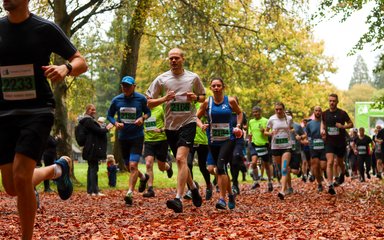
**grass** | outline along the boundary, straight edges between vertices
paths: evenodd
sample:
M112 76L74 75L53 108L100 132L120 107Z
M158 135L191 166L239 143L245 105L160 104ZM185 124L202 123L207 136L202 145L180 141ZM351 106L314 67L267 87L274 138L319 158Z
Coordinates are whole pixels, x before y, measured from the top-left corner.
M98 180L99 187L101 191L106 190L110 190L114 189L119 190L127 190L128 188L129 172L117 172L117 181L116 188L112 188L108 186L108 182L107 167L106 163L102 163L99 165ZM175 188L177 180L177 165L173 162L173 169L174 173L171 179L169 179L166 172L161 172L158 168L156 162L154 165L154 188ZM74 174L78 182L74 182L74 191L86 191L88 163L74 163ZM193 173L194 179L201 185L205 185L204 180L199 170L198 166L193 166ZM145 164L139 164L139 170L144 174L146 168ZM43 190L43 182L37 188L39 190ZM138 180L136 187L136 191L138 186L139 182ZM210 179L213 180L213 175Z

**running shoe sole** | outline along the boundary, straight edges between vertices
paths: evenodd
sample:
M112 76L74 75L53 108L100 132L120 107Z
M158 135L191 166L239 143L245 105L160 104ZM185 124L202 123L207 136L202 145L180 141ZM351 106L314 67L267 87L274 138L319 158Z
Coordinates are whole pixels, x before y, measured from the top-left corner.
M181 201L177 199L172 199L174 200L168 200L166 203L166 204L168 208L173 210L176 213L182 213L183 211L182 205Z

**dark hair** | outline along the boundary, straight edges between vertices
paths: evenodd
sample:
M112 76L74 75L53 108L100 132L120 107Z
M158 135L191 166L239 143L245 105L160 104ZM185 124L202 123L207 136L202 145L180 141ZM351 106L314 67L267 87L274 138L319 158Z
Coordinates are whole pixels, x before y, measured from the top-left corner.
M338 99L338 95L334 93L332 93L328 95L330 96L328 97L332 97L336 98L337 101Z
M257 106L254 106L252 109L252 111L257 111L261 112L261 107Z
M222 84L224 88L225 85L223 79L220 77L213 77L210 82L211 85L214 80L219 80Z

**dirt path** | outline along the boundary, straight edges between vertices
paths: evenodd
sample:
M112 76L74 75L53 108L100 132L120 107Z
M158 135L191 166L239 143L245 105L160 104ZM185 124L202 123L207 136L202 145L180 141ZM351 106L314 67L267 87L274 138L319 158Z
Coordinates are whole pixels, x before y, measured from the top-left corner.
M384 239L384 185L375 179L365 183L347 180L344 184L336 189L338 193L333 197L325 192L320 194L316 192L316 183L304 183L296 179L294 183L295 194L288 196L284 201L278 200L276 188L272 193L266 193L266 183L262 182L261 189L251 191L249 185L241 185L241 194L237 198L237 205L235 210L225 210L219 211L214 208L217 196L213 200L204 202L202 207L195 208L191 201L183 200L184 212L180 214L175 214L165 206L166 200L174 197L174 189L168 189L156 190L156 198L146 199L136 193L133 207L126 207L123 200L125 191L105 191L106 197L91 197L82 192L77 192L67 201L61 201L56 194L40 194L43 209L38 212L34 235L36 239L190 239L345 239ZM3 191L0 195L0 239L16 239L19 234L19 230L15 199L8 197Z

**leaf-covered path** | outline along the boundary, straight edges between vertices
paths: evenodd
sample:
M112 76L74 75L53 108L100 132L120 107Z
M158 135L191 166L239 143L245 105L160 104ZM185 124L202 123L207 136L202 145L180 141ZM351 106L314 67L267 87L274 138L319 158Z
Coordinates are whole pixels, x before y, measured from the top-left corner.
M336 196L331 196L325 192L317 193L315 183L304 183L297 179L294 182L295 193L286 197L284 201L278 200L276 185L272 193L266 193L266 182L262 183L261 189L251 190L249 185L241 185L241 193L237 198L237 204L236 209L219 211L214 208L217 196L210 201L205 201L202 207L195 208L191 201L183 200L184 212L180 214L175 214L165 206L166 200L174 197L174 189L157 189L155 198L143 198L141 194L135 193L133 207L127 207L123 201L124 191L104 191L107 197L91 197L83 192L77 192L67 201L61 201L56 194L39 194L43 207L37 214L34 235L35 239L304 239L384 239L384 194L383 183L375 179L365 183L347 180L342 186L338 187ZM19 229L15 199L7 196L3 191L0 195L0 239L18 239Z

